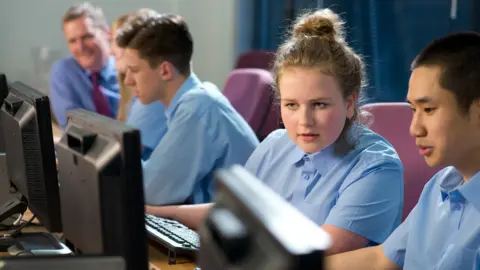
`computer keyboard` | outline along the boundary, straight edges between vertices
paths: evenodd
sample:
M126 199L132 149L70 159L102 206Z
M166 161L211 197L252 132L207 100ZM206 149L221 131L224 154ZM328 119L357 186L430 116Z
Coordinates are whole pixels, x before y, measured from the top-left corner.
M146 228L150 238L167 248L169 252L169 264L176 264L176 254L187 255L194 255L200 249L200 239L198 233L182 224L174 220L158 217L146 213L145 218Z

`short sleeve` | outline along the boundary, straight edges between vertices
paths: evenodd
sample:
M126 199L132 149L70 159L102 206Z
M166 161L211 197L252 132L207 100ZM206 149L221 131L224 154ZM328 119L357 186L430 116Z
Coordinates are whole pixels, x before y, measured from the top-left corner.
M187 109L179 109L176 113L174 121L172 121L165 135L153 152L148 162L143 163L143 169L145 196L146 204L153 205L165 205L185 202L186 199L191 196L195 188L206 175L211 172L219 151L212 138L213 127L208 124L216 122L217 115L210 109L207 114L198 115L195 110Z
M347 230L364 237L369 240L376 243L382 243L400 223L401 213L403 206L403 172L402 167L399 163L382 161L374 165L367 166L359 176L354 176L358 179L351 181L347 187L339 191L337 202L328 215L325 224L332 225ZM358 174L350 173L352 176Z
M402 267L403 267L405 258L406 250L407 243L412 221L414 218L418 204L410 213L403 223L394 231L382 245L382 249L386 257L392 262Z

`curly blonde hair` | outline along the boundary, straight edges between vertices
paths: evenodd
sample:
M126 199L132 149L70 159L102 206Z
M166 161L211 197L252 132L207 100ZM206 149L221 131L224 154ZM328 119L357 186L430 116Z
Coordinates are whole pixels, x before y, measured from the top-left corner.
M279 47L272 72L277 86L284 71L290 67L303 67L307 68L318 69L321 73L332 76L336 79L341 88L343 97L345 98L355 95L359 98L366 83L365 76L365 68L363 60L345 41L345 36L344 23L338 15L329 9L322 9L316 11L307 13L297 19L285 43ZM352 118L346 120L345 126L337 142L337 153L344 153L353 147L353 142L349 141L346 135L348 130L359 114L358 105ZM276 95L280 97L280 92L276 88Z

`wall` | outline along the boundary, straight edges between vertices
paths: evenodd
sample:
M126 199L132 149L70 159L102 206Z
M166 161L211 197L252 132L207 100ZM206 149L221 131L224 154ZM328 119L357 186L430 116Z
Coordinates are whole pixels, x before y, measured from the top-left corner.
M124 13L140 8L148 7L158 11L176 13L185 17L194 38L194 55L193 59L194 69L201 79L211 81L222 87L235 62L236 56L250 48L252 36L253 0L103 0L90 1L102 7L109 21ZM10 81L20 80L43 91L48 93L48 73L52 62L64 56L69 55L61 26L61 17L66 9L77 1L71 0L44 0L40 1L24 0L2 0L0 11L0 72L6 73Z

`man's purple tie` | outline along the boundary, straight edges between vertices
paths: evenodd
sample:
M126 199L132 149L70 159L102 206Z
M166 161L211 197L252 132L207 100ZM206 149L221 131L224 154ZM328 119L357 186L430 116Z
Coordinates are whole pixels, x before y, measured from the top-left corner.
M96 110L97 113L100 114L110 117L113 117L108 101L101 89L100 82L99 84L100 74L98 73L92 73L91 75L92 85L93 83L92 96L93 100Z

